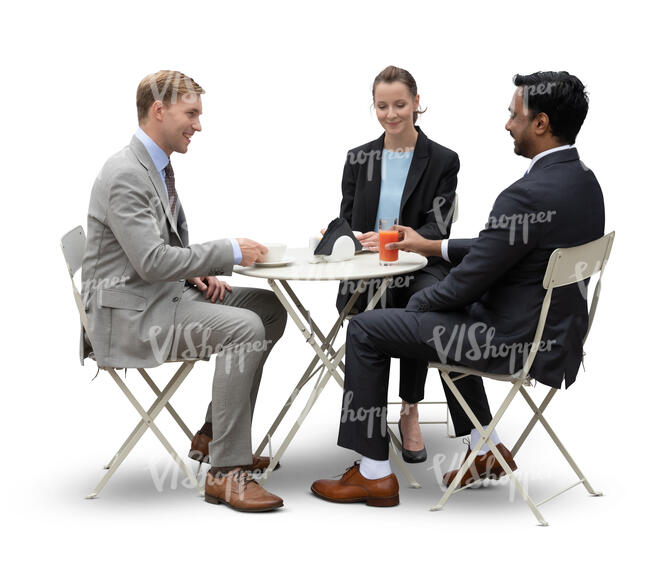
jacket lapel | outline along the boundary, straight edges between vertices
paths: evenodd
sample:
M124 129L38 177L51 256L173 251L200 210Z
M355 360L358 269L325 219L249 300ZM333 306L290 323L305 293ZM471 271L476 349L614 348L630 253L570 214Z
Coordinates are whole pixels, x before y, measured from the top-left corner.
M427 150L427 138L418 126L415 126L418 132L418 136L414 150L414 154L405 183L400 205L399 218L401 222L402 211L406 202L414 191L423 173L428 166L429 158Z
M177 229L181 242L184 247L187 247L189 242L187 222L181 202L177 199L178 212Z
M159 173L156 169L154 164L145 147L136 136L133 136L130 145L135 154L138 159L147 170L149 177L155 188L162 205L167 218L172 230L178 238L183 241L177 229L177 222L174 221L165 188ZM180 207L179 214L180 216Z
M375 226L380 196L381 182L382 156L385 134L382 134L379 138L372 142L367 163L366 173L368 176L367 192L366 219L367 231L373 231Z

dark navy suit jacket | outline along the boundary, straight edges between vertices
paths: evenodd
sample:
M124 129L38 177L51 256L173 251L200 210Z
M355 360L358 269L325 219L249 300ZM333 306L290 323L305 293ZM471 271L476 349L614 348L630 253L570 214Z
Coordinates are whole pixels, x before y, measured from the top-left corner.
M497 198L485 229L473 240L449 240L448 251L453 268L442 281L415 294L407 305L407 311L423 312L417 319L421 338L443 355L443 362L468 366L490 372L513 372L523 366L529 345L533 339L545 293L542 283L550 254L558 247L573 247L603 236L605 218L602 192L594 174L580 161L577 149L571 148L546 155L536 162L529 173L504 190ZM560 389L563 379L566 387L574 382L583 355L582 344L588 325L586 282L554 289L542 341L530 374L543 383Z

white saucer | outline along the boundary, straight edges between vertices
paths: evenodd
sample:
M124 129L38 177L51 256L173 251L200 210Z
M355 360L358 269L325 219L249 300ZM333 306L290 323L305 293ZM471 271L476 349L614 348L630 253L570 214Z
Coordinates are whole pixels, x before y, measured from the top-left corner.
M269 262L264 262L254 263L254 267L277 267L284 266L290 264L295 261L295 257L285 256L284 260L279 261Z

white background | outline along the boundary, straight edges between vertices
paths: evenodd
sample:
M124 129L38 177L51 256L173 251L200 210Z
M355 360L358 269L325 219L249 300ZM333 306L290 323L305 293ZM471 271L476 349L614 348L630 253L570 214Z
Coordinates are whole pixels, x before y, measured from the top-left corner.
M345 562L386 557L384 561L500 559L547 563L551 556L629 562L645 543L647 432L643 418L647 412L645 246L647 215L647 31L639 3L557 2L434 2L222 3L139 2L23 4L3 9L0 36L2 52L2 229L4 309L1 474L3 528L12 562L59 561L108 563L118 560L265 561L279 551L284 562ZM246 515L209 505L166 475L160 492L153 478L171 470L164 450L149 432L96 500L85 500L107 461L137 420L135 412L104 372L93 383L94 363L79 367L77 356L78 321L59 245L59 236L85 220L91 183L106 158L127 143L136 127L135 90L142 76L163 68L182 70L205 87L203 126L186 155L173 156L178 188L188 217L192 242L229 236L284 241L297 247L338 214L341 172L346 150L381 135L372 111L370 87L374 76L389 63L409 69L417 80L425 113L419 123L428 136L460 153L460 216L453 235L472 236L483 226L495 196L523 173L529 162L515 155L505 126L515 73L565 69L583 79L591 96L590 112L576 143L583 161L596 172L606 198L606 230L618 230L595 325L587 345L586 369L569 391L558 394L547 415L593 484L606 495L593 499L577 488L542 508L551 527L541 528L520 498L509 502L507 481L454 496L442 513L427 512L441 492L430 463L413 467L423 489L401 488L401 505L391 509L326 504L308 493L312 480L341 473L355 456L335 445L341 391L330 385L266 487L285 498L285 510L264 515ZM311 355L292 324L270 358L260 392L253 431L257 443ZM574 480L548 439L537 430L516 460L534 498L540 499ZM212 364L201 363L182 387L173 403L194 430L200 426L209 396ZM323 325L333 322L335 285L305 282L296 288ZM445 454L444 470L464 447L460 441L447 439L439 426L424 429L429 455ZM521 399L499 428L503 442L512 444L528 415ZM164 413L158 423L182 454L187 441ZM126 381L147 405L152 396L130 371ZM438 376L430 374L427 397L441 396ZM495 408L506 389L491 385L487 390ZM235 275L230 283L264 285Z

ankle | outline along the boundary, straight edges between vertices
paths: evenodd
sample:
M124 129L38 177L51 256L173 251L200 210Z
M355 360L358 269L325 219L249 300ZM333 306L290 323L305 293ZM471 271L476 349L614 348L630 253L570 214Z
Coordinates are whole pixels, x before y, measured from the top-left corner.
M377 480L389 476L392 472L389 460L376 460L363 456L362 457L360 463L359 470L360 474L365 478L369 480Z
M414 419L417 420L419 419L418 408L418 403L411 404L405 401L402 401L402 407L400 413L400 419L403 419L407 421L410 421Z

